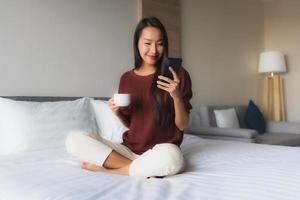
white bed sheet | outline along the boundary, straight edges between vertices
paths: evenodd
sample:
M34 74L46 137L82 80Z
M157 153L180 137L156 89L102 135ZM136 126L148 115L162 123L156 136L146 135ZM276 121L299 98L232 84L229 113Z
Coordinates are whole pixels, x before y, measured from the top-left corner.
M150 200L175 199L216 199L224 200L259 199L263 200L288 199L300 199L300 148L234 142L209 140L186 134L182 146L187 163L186 172L178 175L161 179L146 179L85 171L79 168L79 163L77 159L66 154L65 149L51 149L7 157L0 157L0 200L84 200L107 199L137 200L144 199Z

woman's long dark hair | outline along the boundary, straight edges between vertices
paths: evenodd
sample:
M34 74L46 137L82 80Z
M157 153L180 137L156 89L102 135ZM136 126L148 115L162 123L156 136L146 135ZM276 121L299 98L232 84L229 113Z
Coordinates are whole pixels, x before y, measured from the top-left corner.
M161 89L157 88L157 84L158 76L161 74L163 61L168 57L168 38L167 33L162 23L157 18L153 17L148 17L150 18L145 18L140 21L135 29L133 45L134 47L135 69L139 69L143 63L143 59L141 58L138 46L139 39L141 35L142 31L145 27L154 27L160 30L162 42L164 47L163 53L159 60L155 63L156 70L152 84L151 88L152 98L156 120L160 128L166 128L171 125L174 121L175 116L174 105L169 93Z

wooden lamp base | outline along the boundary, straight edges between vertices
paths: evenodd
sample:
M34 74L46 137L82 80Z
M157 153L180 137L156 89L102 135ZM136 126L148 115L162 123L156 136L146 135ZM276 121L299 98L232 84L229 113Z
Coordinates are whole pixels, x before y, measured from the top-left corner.
M281 76L277 75L270 75L265 77L265 90L264 95L265 93L264 100L264 104L263 106L266 114L267 120L281 121L285 121L286 119L285 113L285 109L283 85L283 80Z

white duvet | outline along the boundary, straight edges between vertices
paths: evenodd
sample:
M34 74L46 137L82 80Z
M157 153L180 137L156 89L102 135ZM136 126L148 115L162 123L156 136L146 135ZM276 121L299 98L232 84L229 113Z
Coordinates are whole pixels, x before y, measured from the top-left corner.
M213 199L236 200L249 199L253 200L260 199L296 199L300 199L300 147L289 147L222 141L207 140L191 135L185 135L184 141L181 147L184 153L187 164L185 173L162 179L146 179L85 171L79 168L79 161L75 158L67 155L64 148L29 152L13 156L0 156L0 200L83 200L106 199L136 200L145 199L150 200L161 199Z

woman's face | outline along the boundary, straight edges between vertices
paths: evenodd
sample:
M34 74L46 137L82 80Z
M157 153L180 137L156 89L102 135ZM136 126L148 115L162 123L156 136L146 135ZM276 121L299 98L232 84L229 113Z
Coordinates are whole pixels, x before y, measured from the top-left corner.
M153 65L160 59L163 53L164 48L160 30L154 27L147 27L142 30L142 32L138 42L138 46L139 52L144 64Z

